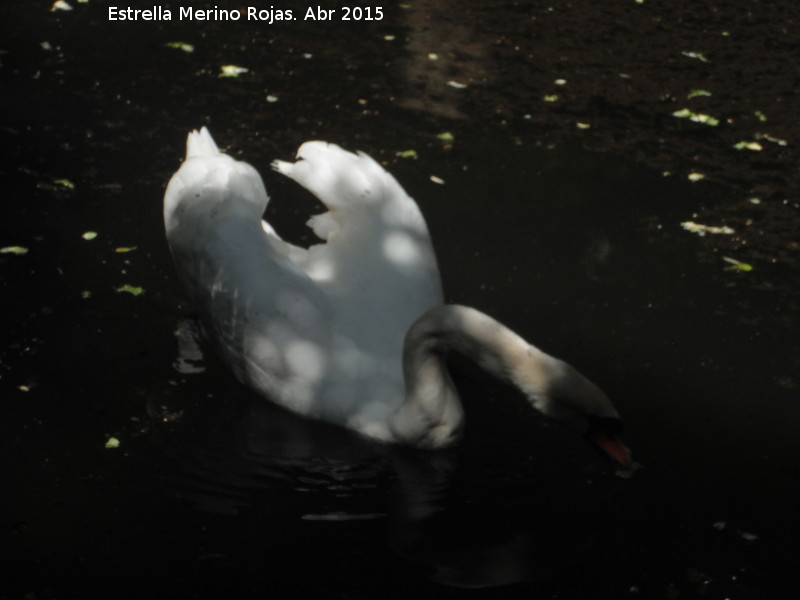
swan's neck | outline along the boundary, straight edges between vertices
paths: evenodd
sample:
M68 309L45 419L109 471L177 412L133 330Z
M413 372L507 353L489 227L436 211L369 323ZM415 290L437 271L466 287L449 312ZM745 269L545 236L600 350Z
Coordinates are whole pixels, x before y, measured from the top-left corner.
M405 339L403 362L406 391L405 403L393 414L390 425L397 441L423 447L441 447L456 441L463 425L463 411L460 400L445 366L445 356L452 349L471 359L488 372L517 386L535 407L545 414L567 421L586 415L616 417L617 413L603 392L569 365L537 349L511 330L487 315L471 308L454 305L443 305L430 310L411 327Z

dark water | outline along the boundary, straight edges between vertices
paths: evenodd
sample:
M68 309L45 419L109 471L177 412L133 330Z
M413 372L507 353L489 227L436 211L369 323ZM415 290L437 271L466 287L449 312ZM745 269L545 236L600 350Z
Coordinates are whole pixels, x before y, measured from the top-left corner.
M46 4L12 3L2 9L2 123L4 202L0 247L24 246L27 254L0 253L4 321L0 368L3 480L0 537L6 550L0 597L52 598L172 594L176 597L374 598L415 595L548 598L778 598L800 561L796 545L800 476L797 457L797 316L789 296L748 287L743 273L725 272L721 261L701 261L699 240L678 227L700 206L734 203L737 192L707 183L690 185L613 154L591 154L565 144L547 149L528 130L481 119L448 88L430 93L414 59L435 27L392 6L385 22L370 27L304 24L273 28L228 24L144 23L110 26L97 6L78 6L70 13L50 13ZM447 299L486 310L546 350L575 364L609 393L627 421L626 438L641 469L622 478L578 438L530 414L513 392L457 360L452 366L467 408L468 432L461 448L437 454L384 448L274 409L240 386L212 356L197 357L191 313L179 288L163 237L160 202L164 184L179 163L187 129L208 123L218 142L260 169L272 196L269 219L298 239L310 200L266 168L272 157L289 158L301 140L319 136L383 159L426 214L441 264ZM216 77L220 64L246 64L252 73L234 81ZM171 40L195 43L194 54L163 47ZM419 160L395 161L394 152L416 148ZM434 136L444 130L455 136L452 148ZM117 290L126 284L144 289L140 296Z

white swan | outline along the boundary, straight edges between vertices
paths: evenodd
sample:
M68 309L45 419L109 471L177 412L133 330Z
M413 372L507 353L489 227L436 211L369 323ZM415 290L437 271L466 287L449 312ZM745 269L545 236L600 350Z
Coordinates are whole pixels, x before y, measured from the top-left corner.
M431 448L447 446L458 438L464 419L461 403L445 367L444 356L449 349L461 352L495 375L512 381L541 413L581 426L601 448L621 464L629 462L627 450L616 438L619 415L605 394L568 364L542 352L492 318L472 308L443 304L438 268L425 222L416 204L391 175L367 155L350 153L335 145L317 141L302 144L295 163L275 161L272 167L309 190L329 209L307 223L324 242L306 249L286 243L261 217L269 199L257 170L220 152L206 128L188 135L186 159L168 184L164 201L166 234L177 270L199 314L208 338L239 379L273 401L303 415L336 423L378 440Z

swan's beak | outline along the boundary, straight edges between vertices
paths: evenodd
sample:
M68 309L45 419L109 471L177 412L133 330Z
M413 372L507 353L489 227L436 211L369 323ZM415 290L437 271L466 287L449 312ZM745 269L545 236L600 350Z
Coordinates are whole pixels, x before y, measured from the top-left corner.
M595 445L614 461L623 467L630 467L632 463L631 452L621 441L617 436L612 435L602 432L595 432L588 435L591 442Z

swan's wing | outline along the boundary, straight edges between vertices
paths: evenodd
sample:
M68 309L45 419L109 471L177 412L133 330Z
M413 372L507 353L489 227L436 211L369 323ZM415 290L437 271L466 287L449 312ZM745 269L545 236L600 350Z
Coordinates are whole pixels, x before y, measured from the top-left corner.
M327 375L331 341L329 300L318 287L290 258L286 243L262 228L261 215L268 200L261 178L251 166L220 153L207 130L191 133L187 143L187 158L170 182L165 195L164 208L167 237L178 272L201 318L205 331L224 359L240 379L252 385L276 401L305 414L314 414L318 389Z
M298 151L296 162L274 161L273 168L311 191L329 210L310 219L309 225L319 237L327 242L310 247L306 271L334 300L339 328L372 352L384 352L387 346L399 354L403 336L412 322L429 308L443 301L437 263L425 221L417 205L392 176L368 155L351 153L333 144L314 141L303 144Z

